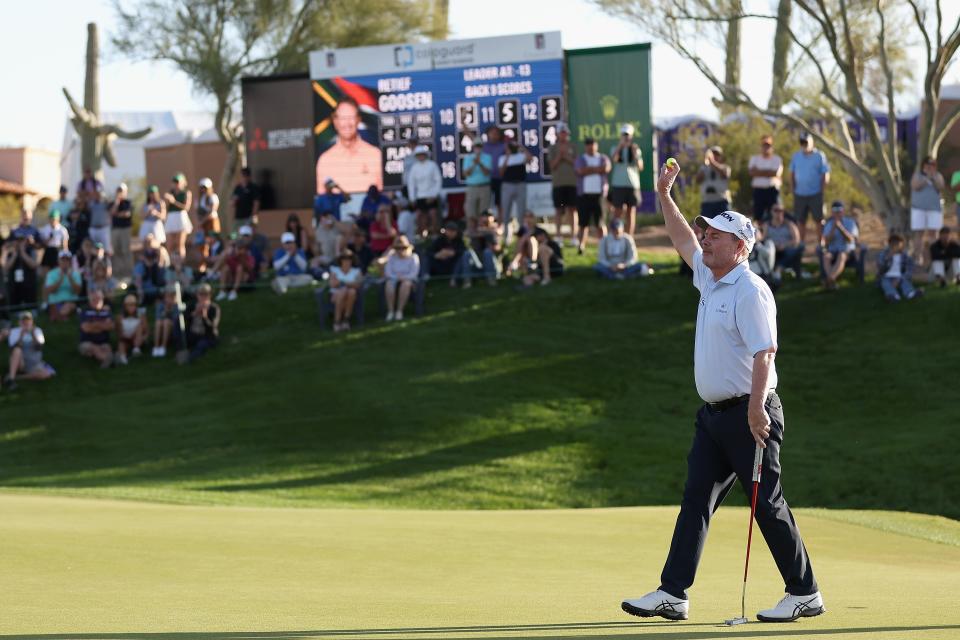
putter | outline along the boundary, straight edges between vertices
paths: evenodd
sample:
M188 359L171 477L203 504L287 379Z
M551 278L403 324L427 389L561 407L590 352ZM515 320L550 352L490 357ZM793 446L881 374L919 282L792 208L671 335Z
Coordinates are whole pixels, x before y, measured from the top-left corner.
M752 539L752 532L762 465L762 449L758 442L755 446L755 451L753 469L753 480L750 515L743 582L741 606L741 617L726 620L725 624L729 626L744 624L748 622L745 613L745 596L748 573L750 550Z

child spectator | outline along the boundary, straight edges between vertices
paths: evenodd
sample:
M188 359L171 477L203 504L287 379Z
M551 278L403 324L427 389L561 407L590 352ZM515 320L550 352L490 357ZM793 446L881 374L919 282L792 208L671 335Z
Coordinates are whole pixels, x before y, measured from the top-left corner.
M9 391L15 389L17 376L25 379L44 380L53 376L55 372L51 366L43 361L42 350L45 340L42 330L35 326L32 312L24 311L19 314L19 325L11 330L4 330L0 336L6 336L11 350L9 361L8 373L4 380L4 384Z
M610 225L611 233L602 238L598 247L598 260L594 268L597 273L604 278L621 280L650 274L648 265L637 261L636 248L633 238L623 232L623 221L615 218Z
M123 300L121 311L116 320L118 328L118 345L116 359L117 364L124 365L128 364L128 355L138 358L141 354L141 348L148 335L148 330L145 309L138 308L136 295L128 294Z
M95 359L99 362L101 368L108 368L112 365L113 355L111 344L111 333L115 325L109 306L105 305L103 292L98 289L94 289L88 293L88 306L80 312L80 330L79 351L81 355Z
M224 254L220 269L221 289L217 296L217 301L225 299L232 301L236 300L240 286L253 280L256 276L256 270L254 258L249 251L247 243L240 241L232 241Z
M951 227L944 227L939 230L938 239L930 245L931 269L931 277L939 282L941 288L946 286L948 274L950 280L960 284L960 245L953 238Z
M347 249L338 258L335 264L331 266L329 280L331 297L334 304L334 323L333 328L335 332L350 330L350 321L363 281L363 275L357 264L357 258Z
M399 236L393 241L393 250L386 262L384 270L386 279L385 288L386 300L388 311L386 318L387 322L403 319L403 311L420 274L420 263L419 258L413 251L413 246L405 236Z
M82 282L79 272L72 267L72 254L67 250L60 250L58 261L59 265L48 273L44 285L44 291L49 307L50 319L54 322L67 319L76 311L76 301L82 292Z
M909 300L923 294L922 290L913 289L912 280L914 261L905 250L905 240L902 235L895 233L890 235L887 248L882 251L877 259L879 283L884 294L888 301L895 302L900 301L902 296Z
M222 316L220 307L212 300L212 291L209 284L203 283L197 288L196 303L188 310L186 318L188 322L186 340L189 351L189 361L193 362L211 349L217 346L219 338L219 324ZM175 331L179 334L179 322L175 327Z
M313 281L313 276L307 273L308 263L304 252L297 248L294 234L290 232L284 232L281 237L282 247L277 249L274 255L272 264L276 274L272 284L274 291L279 294L285 294L290 287L300 287L310 285Z
M164 290L163 300L156 305L155 317L154 346L152 352L152 357L159 358L165 357L170 338L175 327L179 327L181 308L177 302L176 289L172 286L167 286Z

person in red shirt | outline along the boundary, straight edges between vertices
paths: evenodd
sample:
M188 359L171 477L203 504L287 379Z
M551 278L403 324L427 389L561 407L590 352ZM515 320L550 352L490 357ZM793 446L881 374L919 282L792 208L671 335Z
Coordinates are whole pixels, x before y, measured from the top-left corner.
M398 234L398 229L392 217L391 207L388 205L382 205L378 208L375 220L370 224L370 241L369 245L374 254L377 256L381 255L391 247Z

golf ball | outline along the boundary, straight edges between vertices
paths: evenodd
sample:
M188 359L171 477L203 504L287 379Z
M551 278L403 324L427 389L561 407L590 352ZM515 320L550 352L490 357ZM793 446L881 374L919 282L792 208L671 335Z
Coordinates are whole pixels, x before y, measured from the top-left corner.
M666 160L666 164L669 166L677 165L677 161L672 157L671 157Z

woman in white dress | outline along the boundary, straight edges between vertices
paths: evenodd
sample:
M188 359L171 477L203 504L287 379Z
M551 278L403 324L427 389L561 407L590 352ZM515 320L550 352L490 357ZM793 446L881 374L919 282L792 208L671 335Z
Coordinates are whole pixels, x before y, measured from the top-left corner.
M170 254L177 253L185 257L187 236L192 232L193 227L189 215L192 204L192 194L187 188L187 182L184 174L178 173L172 179L173 185L169 192L165 193L163 197L167 207L167 216L165 224L165 231L167 235L167 247Z
M146 201L143 207L143 218L138 235L143 244L148 236L153 236L162 246L166 241L166 236L164 227L167 214L165 203L160 198L159 193L159 189L157 185L151 185L148 190Z

